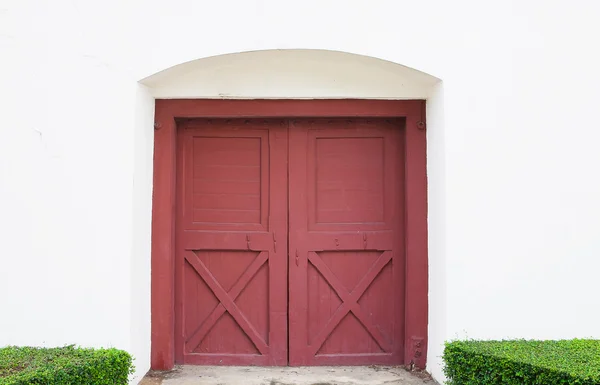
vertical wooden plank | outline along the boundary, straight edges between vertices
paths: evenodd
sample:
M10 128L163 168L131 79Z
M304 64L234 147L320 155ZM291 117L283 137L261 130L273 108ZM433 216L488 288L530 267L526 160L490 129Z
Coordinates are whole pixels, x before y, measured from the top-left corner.
M425 102L421 100L421 105L409 113L406 118L406 140L405 144L406 160L405 170L406 174L406 252L407 256L406 267L406 312L405 361L407 365L413 364L419 368L425 369L427 350L427 328L428 306L427 302L428 288L427 235L427 187L426 164L426 133L424 125L419 123L425 121Z
M405 308L406 253L405 236L406 232L405 221L405 188L406 184L405 173L405 121L398 120L397 125L391 131L390 143L392 144L390 151L391 155L389 161L393 166L391 167L394 180L392 195L394 197L391 208L393 213L392 224L393 233L399 235L394 238L394 252L392 270L394 286L393 289L398 295L394 311L395 320L394 329L394 354L399 357L399 362L404 362Z
M175 353L174 358L176 363L183 363L184 335L184 325L185 319L183 311L183 305L185 301L184 278L184 258L183 253L181 232L175 231L175 256L174 277L175 295L174 345ZM184 221L185 196L186 190L184 185L190 170L186 170L186 164L190 161L186 158L186 154L189 159L189 151L185 151L184 128L178 128L176 134L177 141L176 146L176 201L175 210L176 224Z
M273 235L273 248L269 251L270 281L270 333L269 340L271 352L271 365L283 366L287 365L288 356L288 298L287 294L288 280L287 267L288 207L288 171L287 167L288 157L288 127L286 121L276 121L270 130L269 135L270 173L270 196L269 227L268 231Z
M307 215L306 176L307 127L291 120L289 135L289 220L290 227L289 244L289 363L293 366L301 366L309 364L306 349L308 343L307 328L307 251L304 243L308 219Z
M176 125L169 109L156 105L156 121L159 129L155 131L154 140L154 162L152 214L151 306L152 319L151 328L151 368L158 370L170 370L174 364L174 252L175 248L174 235L174 219L176 160Z

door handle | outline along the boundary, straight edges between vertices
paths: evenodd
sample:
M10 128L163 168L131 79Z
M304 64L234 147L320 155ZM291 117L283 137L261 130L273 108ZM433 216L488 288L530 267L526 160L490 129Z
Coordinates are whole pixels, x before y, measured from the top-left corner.
M299 257L298 250L296 250L295 255L295 261L297 268L299 265Z

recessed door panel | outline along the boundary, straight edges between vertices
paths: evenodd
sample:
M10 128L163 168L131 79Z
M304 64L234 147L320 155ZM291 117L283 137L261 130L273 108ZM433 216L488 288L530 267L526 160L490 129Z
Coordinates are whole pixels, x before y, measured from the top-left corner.
M287 123L283 121L235 120L199 120L185 123L180 126L178 181L180 198L178 203L176 333L178 362L191 364L287 365Z
M403 162L401 121L358 120L295 120L290 130L290 365L323 365L402 364L403 318L403 285L404 259L402 222L403 214Z

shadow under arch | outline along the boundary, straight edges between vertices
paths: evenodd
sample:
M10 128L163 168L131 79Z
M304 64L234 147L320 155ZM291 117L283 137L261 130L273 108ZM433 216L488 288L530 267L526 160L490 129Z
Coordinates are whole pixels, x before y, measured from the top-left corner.
M158 99L182 98L217 99L227 98L234 99L343 99L347 98L366 99L427 99L440 79L426 73L389 61L367 56L336 51L303 49L288 49L241 52L198 59L170 67L143 79L139 82L148 87L152 96Z

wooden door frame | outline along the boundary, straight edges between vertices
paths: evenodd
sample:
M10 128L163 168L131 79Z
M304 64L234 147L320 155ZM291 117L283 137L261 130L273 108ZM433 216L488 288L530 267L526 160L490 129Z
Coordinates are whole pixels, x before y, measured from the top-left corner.
M406 123L405 130L405 251L406 255L405 296L405 320L404 363L424 369L426 364L428 312L427 198L425 100L360 100L354 99L332 100L242 100L198 99L158 99L155 105L155 118L151 253L151 368L157 370L171 370L175 363L175 283L176 165L177 120L189 118L276 118L315 117L338 118L342 117L405 118Z

